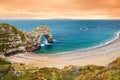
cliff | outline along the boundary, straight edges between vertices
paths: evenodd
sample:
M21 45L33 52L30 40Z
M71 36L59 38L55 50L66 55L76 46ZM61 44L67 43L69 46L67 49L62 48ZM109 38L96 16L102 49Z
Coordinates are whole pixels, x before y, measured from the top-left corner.
M51 32L48 26L38 27L33 31L31 32L26 32L18 29L14 26L6 23L1 23L0 26L0 54L9 55L21 52L32 51L37 49L40 48L41 37L44 36L45 36L49 43L52 43L53 41Z

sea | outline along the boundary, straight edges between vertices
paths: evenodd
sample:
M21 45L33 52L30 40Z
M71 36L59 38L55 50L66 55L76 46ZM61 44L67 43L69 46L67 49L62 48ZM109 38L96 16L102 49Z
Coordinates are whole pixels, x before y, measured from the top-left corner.
M0 23L8 23L15 26L20 29L25 31L29 32L33 31L36 27L40 26L44 26L46 25L50 27L52 33L53 39L53 43L48 43L45 37L43 36L42 35L41 44L41 48L37 49L39 50L34 51L34 53L39 54L69 54L71 52L76 51L80 51L85 50L102 46L109 43L114 40L118 36L117 34L120 30L120 20L79 20L61 19L56 19L40 20L30 19L32 20L25 19L21 20L23 19L0 19Z

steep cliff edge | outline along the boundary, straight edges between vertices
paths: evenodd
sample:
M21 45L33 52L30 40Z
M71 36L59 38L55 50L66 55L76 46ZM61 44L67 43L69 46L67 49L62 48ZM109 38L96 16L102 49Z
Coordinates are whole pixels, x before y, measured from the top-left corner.
M38 27L33 31L31 32L26 32L18 29L14 26L6 23L1 23L0 26L0 54L9 55L21 52L32 51L39 48L40 47L41 37L44 36L45 36L49 43L52 43L53 41L51 32L48 26Z

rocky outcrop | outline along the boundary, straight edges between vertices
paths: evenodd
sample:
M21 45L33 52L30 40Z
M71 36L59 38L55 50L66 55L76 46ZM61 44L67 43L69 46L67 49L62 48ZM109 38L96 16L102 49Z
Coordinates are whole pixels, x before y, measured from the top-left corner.
M30 32L26 32L18 29L14 26L9 24L3 23L1 24L0 25L0 54L9 55L21 52L32 51L37 49L40 48L41 37L44 36L45 36L49 43L52 43L53 41L51 32L48 26L37 27L34 31Z
M38 27L33 31L29 33L28 34L29 37L26 37L27 38L26 41L26 45L27 51L32 51L38 48L39 46L40 48L41 37L44 36L45 36L48 42L48 43L52 43L53 41L51 32L48 26L43 26L45 27ZM29 35L30 35L31 36L29 36Z

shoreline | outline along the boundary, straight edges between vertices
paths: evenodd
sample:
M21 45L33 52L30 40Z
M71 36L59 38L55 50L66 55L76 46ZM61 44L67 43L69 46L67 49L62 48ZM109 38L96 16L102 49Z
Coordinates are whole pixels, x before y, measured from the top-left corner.
M66 55L74 53L87 51L97 49L103 47L104 47L117 41L120 37L120 31L119 31L117 32L116 32L114 37L106 42L103 43L97 46L95 46L88 48L79 50L78 48L78 50L65 52L54 54L38 54L36 55L47 56L53 56L62 55ZM34 55L34 52L32 52L33 53ZM37 53L35 53L35 54L36 54Z
M61 52L60 54L60 52L55 54L54 53L52 54L39 54L35 53L35 54L40 55L49 55L47 56L52 55L61 55L74 53L78 52L85 51L98 48L105 46L113 42L118 39L120 35L120 31L116 32L113 38L109 40L108 40L105 42L101 44L91 47L83 49L78 49L74 51ZM33 51L32 53L34 53Z
M91 65L89 64L98 65L105 66L117 58L120 57L120 31L116 33L117 36L113 39L107 43L101 46L100 46L90 49L79 51L74 51L70 53L62 54L35 54L31 52L26 53L28 54L20 53L22 54L17 54L7 58L11 63L21 63L25 64L26 69L27 68L34 67L53 67L62 68L66 66L73 65L78 66Z

